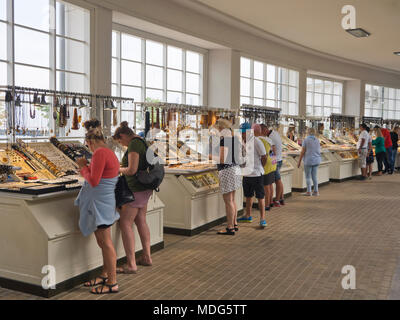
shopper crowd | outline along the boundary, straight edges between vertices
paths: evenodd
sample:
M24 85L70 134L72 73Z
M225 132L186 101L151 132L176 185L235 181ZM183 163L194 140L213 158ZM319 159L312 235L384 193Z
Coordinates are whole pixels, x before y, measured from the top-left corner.
M76 160L85 182L75 202L81 211L79 225L84 237L94 233L103 256L103 269L100 276L86 283L86 287L93 287L91 292L95 294L112 293L118 292L116 273L132 274L137 272L137 265L152 266L150 248L150 231L146 221L147 204L153 191L139 181L137 174L140 170L145 170L148 166L146 157L147 143L141 136L136 135L126 122L122 122L113 135L113 139L127 149L120 164L113 151L108 148L98 120L85 121L86 134L85 143L93 154L90 164L83 158ZM281 137L277 129L265 124L250 124L246 122L240 125L240 135L235 135L230 121L220 118L213 127L216 143L210 145L210 158L217 161L220 190L224 201L227 219L227 227L217 233L221 235L234 235L239 229L238 222L252 223L253 198L257 199L260 217L259 226L264 229L267 225L266 214L272 209L285 205L283 185L280 172L282 165L282 144ZM395 126L392 132L376 125L373 129L376 137L373 141L368 125L361 124L357 147L362 180L371 179L372 165L374 161L373 146L378 164L378 175L394 173L399 127ZM321 160L320 142L317 136L324 129L319 127L317 132L312 128L308 129L307 136L302 143L302 149L298 159L298 168L303 163L307 189L303 196L319 196L317 173ZM111 226L118 220L127 261L122 267L117 268L117 258L111 235ZM126 181L126 187L135 199L118 207L115 191L121 177ZM245 200L245 214L238 219L235 195L242 187ZM135 257L135 235L133 229L134 223L137 228L144 253L137 261Z

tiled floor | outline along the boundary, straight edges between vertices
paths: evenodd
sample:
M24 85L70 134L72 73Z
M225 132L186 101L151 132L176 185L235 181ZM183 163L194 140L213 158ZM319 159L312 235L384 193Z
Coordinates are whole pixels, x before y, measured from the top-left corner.
M294 194L284 207L273 209L267 218L268 226L264 231L258 228L258 213L254 211L255 223L242 225L236 236L217 236L218 227L194 237L185 237L165 235L166 247L153 255L153 267L141 267L138 274L118 276L120 292L114 295L97 296L89 294L86 288L78 287L52 299L389 299L400 298L400 269L399 265L400 251L400 173L392 176L375 177L370 182L350 181L321 188L321 196L309 198ZM356 290L344 290L341 285L344 276L341 272L344 265L353 265L356 271ZM32 296L0 288L0 299L37 299Z

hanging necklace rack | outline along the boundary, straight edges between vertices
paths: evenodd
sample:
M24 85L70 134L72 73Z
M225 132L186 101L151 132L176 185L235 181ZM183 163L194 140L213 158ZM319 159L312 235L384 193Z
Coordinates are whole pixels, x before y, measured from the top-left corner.
M271 125L276 125L279 123L281 115L281 109L264 107L257 106L253 105L245 104L240 107L240 113L245 120L246 121L257 123L258 122L262 122Z

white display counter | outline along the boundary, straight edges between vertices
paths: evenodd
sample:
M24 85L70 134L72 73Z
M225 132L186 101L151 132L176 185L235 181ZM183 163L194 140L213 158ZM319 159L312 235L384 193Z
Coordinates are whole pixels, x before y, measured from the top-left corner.
M341 154L346 154L350 152L350 151L341 152L337 151L331 150L325 153L326 157L331 161L330 168L330 180L335 182L339 182L354 178L355 177L360 175L359 162L357 157L350 158L350 157L346 158L342 157Z
M73 204L79 190L71 190L35 196L4 192L0 192L0 286L47 297L52 296L62 291L73 287L93 277L100 270L96 270L104 264L101 251L96 242L94 234L84 237L79 230L79 209ZM151 245L153 250L163 248L163 203L154 194L149 201L147 220L151 235ZM42 273L43 266L53 266L55 271L55 289L42 289L42 279L47 275ZM125 254L120 233L119 225L117 222L112 228L112 235L118 258L123 258ZM141 250L140 239L135 229L136 239L136 252Z
M165 205L164 214L164 232L189 236L194 235L220 224L226 220L225 205L219 189L217 170L210 170L199 173L186 174L170 173L166 172L165 178L160 187L159 197ZM237 208L239 213L243 210L243 203L242 192L240 189L235 193Z
M307 187L304 170L304 162L303 160L299 169L297 165L299 157L299 153L286 153L286 159L291 165L294 169L293 173L292 186L292 190L298 192L305 192ZM320 187L330 182L330 168L331 162L326 155L326 152L322 152L321 155L322 159L317 171L318 183Z

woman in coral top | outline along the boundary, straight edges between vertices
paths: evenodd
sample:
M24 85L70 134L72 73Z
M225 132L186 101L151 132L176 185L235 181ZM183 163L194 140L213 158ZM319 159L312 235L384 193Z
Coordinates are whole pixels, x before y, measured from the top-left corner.
M77 160L80 170L81 175L85 178L85 182L75 202L79 206L80 214L79 227L84 236L87 236L94 232L98 244L102 251L104 264L102 274L97 278L84 284L88 287L94 287L90 292L95 294L112 293L118 292L118 287L116 279L116 252L111 237L111 226L119 219L119 215L116 211L115 189L119 173L119 162L113 151L107 148L101 128L98 120L86 121L84 125L87 131L85 138L86 143L93 154L90 165L88 165L87 160L83 158Z

